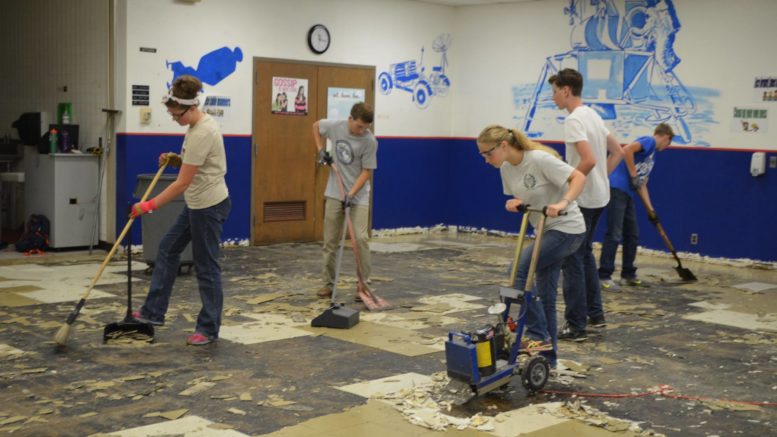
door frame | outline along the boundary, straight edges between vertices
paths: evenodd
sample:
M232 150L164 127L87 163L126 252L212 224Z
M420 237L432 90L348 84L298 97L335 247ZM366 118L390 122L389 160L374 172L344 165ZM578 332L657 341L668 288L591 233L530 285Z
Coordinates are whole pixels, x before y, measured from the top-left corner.
M328 67L336 67L362 69L370 69L377 72L377 67L373 65L324 62L302 60L282 58L277 58L254 56L252 59L252 63L251 112L251 170L250 174L251 180L251 187L249 195L250 211L249 228L250 226L249 239L249 246L252 246L255 237L254 232L255 224L257 215L255 210L256 206L254 202L255 195L254 188L254 184L256 161L258 150L255 139L255 132L257 132L255 108L257 103L255 98L256 94L254 87L258 82L258 73L256 69L256 62L274 62L288 64L301 64ZM370 203L369 224L371 229L372 217L372 198L374 194L374 174L370 181L373 188L370 194ZM375 94L375 78L373 74L372 85L373 96ZM377 118L372 123L372 130L374 135Z

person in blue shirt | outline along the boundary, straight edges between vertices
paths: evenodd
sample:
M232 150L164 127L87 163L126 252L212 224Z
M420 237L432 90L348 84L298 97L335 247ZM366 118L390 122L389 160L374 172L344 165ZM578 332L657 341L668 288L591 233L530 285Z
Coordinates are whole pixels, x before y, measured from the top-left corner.
M656 127L652 136L643 136L623 148L624 159L609 176L610 186L610 201L607 207L607 228L600 256L598 273L602 289L607 290L617 288L612 276L615 270L615 260L618 244L623 243L621 274L621 284L636 286L642 285L636 274L637 269L634 263L636 257L639 232L633 197L635 193L644 199L649 219L654 224L659 221L650 199L647 187L649 175L654 166L656 153L664 150L670 145L674 135L672 127L665 123L661 123Z

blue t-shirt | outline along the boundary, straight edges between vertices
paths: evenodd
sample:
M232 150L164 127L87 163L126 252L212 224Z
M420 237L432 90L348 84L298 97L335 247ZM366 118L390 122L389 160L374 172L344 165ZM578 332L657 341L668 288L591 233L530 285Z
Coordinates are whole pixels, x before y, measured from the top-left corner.
M634 154L635 165L640 182L644 183L652 170L655 162L656 142L654 136L644 136L639 138L635 141L641 144L642 150ZM632 195L633 191L629 183L630 177L625 160L622 160L609 177L611 188L615 188Z

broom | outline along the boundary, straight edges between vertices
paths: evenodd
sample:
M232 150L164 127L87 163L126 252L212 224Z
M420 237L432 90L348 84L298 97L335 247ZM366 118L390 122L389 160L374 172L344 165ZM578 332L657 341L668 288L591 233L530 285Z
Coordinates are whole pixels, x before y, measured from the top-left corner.
M97 273L82 296L68 316L67 320L59 329L54 338L55 343L60 346L64 346L67 342L69 336L73 325L92 290L100 278L104 270L120 245L135 219L131 217L128 221L123 230L106 257L102 263ZM158 170L149 186L140 201L141 202L146 201L165 168L166 168L169 161L165 160Z

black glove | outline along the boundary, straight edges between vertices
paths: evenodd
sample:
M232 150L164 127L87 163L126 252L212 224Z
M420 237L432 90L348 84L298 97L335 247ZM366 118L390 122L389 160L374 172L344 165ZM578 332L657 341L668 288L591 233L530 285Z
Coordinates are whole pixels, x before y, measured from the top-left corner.
M331 166L333 162L333 158L332 157L326 150L327 149L321 149L318 154L318 161L317 161L319 165L329 165Z
M640 179L639 176L632 176L634 177L630 177L629 182L630 188L635 191L638 191L641 185Z
M655 211L648 211L648 218L650 222L654 225L656 225L659 223L659 219Z
M353 199L351 196L347 195L345 195L343 202L343 208L350 208L353 204Z

